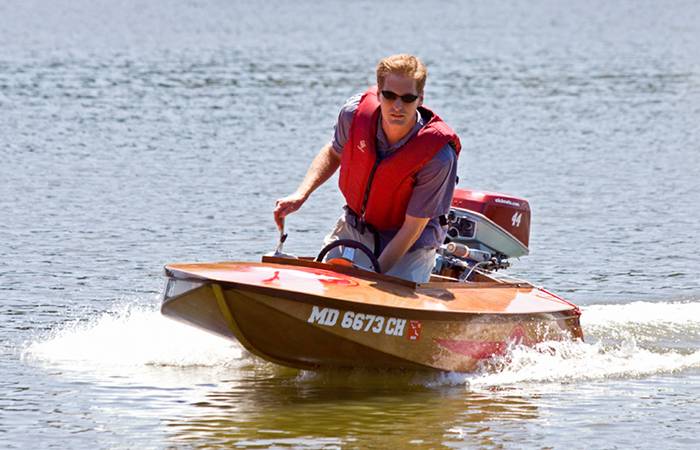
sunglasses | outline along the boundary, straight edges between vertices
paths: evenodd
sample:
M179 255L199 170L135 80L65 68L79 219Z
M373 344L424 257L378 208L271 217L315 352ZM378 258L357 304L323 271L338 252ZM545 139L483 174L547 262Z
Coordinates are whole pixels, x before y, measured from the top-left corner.
M384 98L390 101L393 101L399 98L405 103L412 103L416 101L419 97L418 95L408 94L400 95L392 91L386 90L382 90L381 93Z

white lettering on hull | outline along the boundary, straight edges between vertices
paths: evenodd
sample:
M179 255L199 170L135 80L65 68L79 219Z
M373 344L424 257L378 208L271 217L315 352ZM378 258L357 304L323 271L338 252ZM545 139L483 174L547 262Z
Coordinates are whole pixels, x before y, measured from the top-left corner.
M405 330L407 320L392 317L386 318L383 316L345 311L340 322L340 327L344 329L351 329L355 331L403 337ZM314 305L306 322L331 327L336 325L340 316L340 311L333 308L320 308Z
M330 326L335 325L339 316L339 311L336 309L328 308L324 308L320 309L316 306L313 306L312 312L307 321L309 323L317 323L321 325Z

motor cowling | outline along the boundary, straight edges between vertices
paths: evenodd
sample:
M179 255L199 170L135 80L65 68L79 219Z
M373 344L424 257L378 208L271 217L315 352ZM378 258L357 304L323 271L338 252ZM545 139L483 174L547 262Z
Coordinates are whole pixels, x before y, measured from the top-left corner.
M453 207L470 210L482 214L511 234L525 246L529 246L531 211L528 201L524 199L499 193L462 189L455 189L452 203Z
M456 189L452 201L452 206L448 220L448 240L465 244L473 248L479 248L500 255L505 258L522 256L528 253L531 213L528 201L524 199L499 193L462 189Z

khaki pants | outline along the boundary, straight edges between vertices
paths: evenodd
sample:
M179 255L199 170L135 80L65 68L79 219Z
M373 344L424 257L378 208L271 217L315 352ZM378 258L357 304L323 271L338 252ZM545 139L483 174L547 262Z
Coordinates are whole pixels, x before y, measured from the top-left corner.
M428 281L435 263L436 253L435 249L431 248L421 248L406 253L392 268L387 274L419 283L423 283ZM325 246L336 240L343 239L349 239L357 241L367 246L370 250L374 250L374 236L372 232L368 231L361 233L355 228L348 224L343 213L337 222L335 227L332 232L325 237L324 242ZM362 251L356 250L353 262L359 266L368 268L372 267L369 259ZM335 248L328 253L326 260L339 257L341 256L341 248Z

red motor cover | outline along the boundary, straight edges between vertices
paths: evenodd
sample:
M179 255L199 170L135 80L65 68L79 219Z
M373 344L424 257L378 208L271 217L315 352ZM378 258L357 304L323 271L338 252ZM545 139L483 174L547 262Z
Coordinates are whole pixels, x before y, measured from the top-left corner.
M482 214L506 230L528 248L529 242L531 211L527 200L499 193L460 189L455 189L451 206L473 211Z

